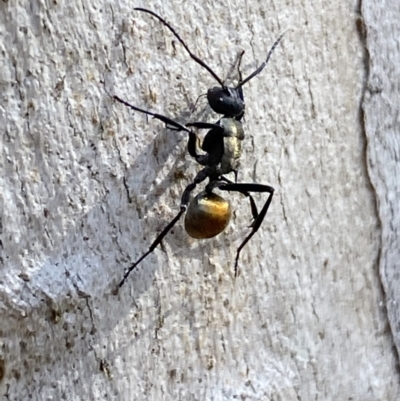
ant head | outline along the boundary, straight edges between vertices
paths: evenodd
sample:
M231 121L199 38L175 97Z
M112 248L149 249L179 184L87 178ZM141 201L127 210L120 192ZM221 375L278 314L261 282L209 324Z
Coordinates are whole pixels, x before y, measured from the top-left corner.
M214 87L208 90L207 94L207 98L210 105L214 112L225 115L225 116L234 117L242 115L244 111L245 106L241 91L235 88L230 88L225 86L223 87Z
M218 76L206 63L193 53L191 51L173 27L164 19L152 11L142 8L134 8L136 10L147 13L159 20L163 25L167 27L182 45L193 60L208 71L221 86L209 89L207 95L208 101L211 107L216 113L221 114L227 117L235 117L238 121L244 116L244 101L242 89L242 86L249 81L263 70L268 62L271 55L286 31L280 35L273 45L268 53L265 61L252 73L246 78L243 81L240 76L240 81L236 88L229 88L225 86L223 82ZM240 62L244 52L242 52L239 61Z

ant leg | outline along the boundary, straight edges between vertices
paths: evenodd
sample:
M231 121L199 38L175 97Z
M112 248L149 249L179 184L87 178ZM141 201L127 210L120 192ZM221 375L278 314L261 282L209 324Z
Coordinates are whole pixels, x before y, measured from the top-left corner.
M153 118L158 119L164 123L166 127L166 128L177 131L185 131L189 133L191 132L187 127L168 117L164 116L160 114L150 112L140 108L136 106L134 106L118 97L114 95L113 98L119 102L132 109L136 111L138 111L147 115L153 116Z
M260 227L266 215L268 210L271 203L274 192L274 188L270 186L255 183L251 184L227 184L223 183L216 186L221 190L228 191L234 191L242 193L246 192L269 193L269 196L262 209L253 223L251 227L252 229L250 233L243 241L239 247L238 246L235 262L235 277L239 276L238 275L238 262L241 250L254 235Z
M197 122L192 122L194 123L190 123L186 124L187 127L191 127L192 126L199 129L215 129L219 131L221 131L222 134L224 130L223 128L220 124L216 123Z
M252 73L246 78L245 79L240 81L235 89L239 89L241 87L250 80L257 75L264 69L270 58L273 52L283 37L286 32L291 29L287 29L289 30L284 31L276 40L272 46L268 53L265 61Z
M186 124L187 127L194 127L198 129L206 129L210 130L202 142L193 131L189 134L188 149L188 153L200 164L204 166L215 166L221 161L224 151L224 144L223 140L224 128L219 124L200 122L195 122Z
M220 141L223 147L223 136L224 128L217 124L201 122L196 122L183 125L168 117L142 109L123 100L117 96L113 96L114 99L132 109L153 117L160 120L165 124L166 128L176 131L184 131L189 133L188 150L189 154L201 165L206 166L210 164L209 153L203 154L199 153L201 148L200 140L194 132L187 128L192 126L196 128L213 130L214 141Z
M150 14L156 18L169 29L183 46L192 59L207 70L217 81L222 87L224 87L224 83L223 82L216 74L207 64L194 54L193 54L185 43L172 26L165 20L164 19L153 12L149 10L142 8L134 8L134 10L136 10L144 12Z
M251 227L253 226L254 222L258 217L259 214L257 208L256 204L254 200L254 199L249 192L243 191L238 191L241 193L245 196L249 198L251 208L252 216L254 221L253 222L250 226ZM222 180L230 184L233 184L237 182L236 175L237 175L237 171L235 171L235 179L236 181L234 182L230 180L224 176L221 176L221 180Z
M177 215L174 218L163 230L156 238L149 248L149 250L145 253L134 263L127 269L123 277L123 278L118 285L118 288L121 288L132 271L138 266L140 262L146 258L161 242L166 235L173 227L180 218L185 211L185 209L181 207L181 209Z
M127 269L122 279L118 285L118 289L122 287L130 274L149 254L153 252L156 247L161 243L163 239L179 220L182 214L186 212L190 198L190 193L194 190L197 185L206 179L209 175L206 169L202 169L196 176L192 183L187 186L184 191L182 195L181 200L180 210L178 213L156 238L150 246L148 251L145 253L135 262Z

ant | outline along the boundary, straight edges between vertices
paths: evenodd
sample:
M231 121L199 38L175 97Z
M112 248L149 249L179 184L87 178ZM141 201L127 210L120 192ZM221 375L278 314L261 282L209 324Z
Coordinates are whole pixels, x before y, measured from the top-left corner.
M122 287L130 274L159 244L185 213L185 229L189 236L198 239L206 239L214 237L224 231L231 219L232 211L229 201L216 194L214 190L238 192L249 198L253 221L251 225L251 231L245 238L237 249L234 270L235 277L238 277L238 263L241 250L259 229L268 211L274 192L274 188L270 186L256 183L237 183L237 174L244 136L244 132L241 121L245 109L242 86L263 70L275 48L282 38L283 34L276 40L268 53L266 60L251 74L243 80L241 79L236 87L227 87L206 63L193 54L173 28L163 19L151 11L141 8L134 9L145 12L154 16L170 29L194 60L209 71L221 86L208 89L207 98L212 109L223 116L217 123L198 122L188 123L184 125L166 116L142 109L127 102L116 96L112 98L133 110L150 116L163 122L167 128L176 131L182 131L188 133L188 153L203 167L197 174L194 179L185 189L181 197L180 210L155 239L146 252L128 268L119 284L118 288ZM269 193L268 198L259 213L251 193ZM194 188L208 178L209 181L204 190L191 200L191 194ZM202 142L191 128L204 129L209 129ZM234 182L224 176L232 172L236 175Z

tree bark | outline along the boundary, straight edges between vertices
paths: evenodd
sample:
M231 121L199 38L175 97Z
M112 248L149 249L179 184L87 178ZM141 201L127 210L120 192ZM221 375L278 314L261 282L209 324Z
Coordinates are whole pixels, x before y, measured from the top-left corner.
M200 3L155 1L147 3L93 1L85 3L23 0L0 2L0 89L2 244L0 290L0 394L7 400L315 400L394 400L400 398L399 363L400 329L399 294L400 240L399 124L400 6L394 2L347 2L219 1ZM116 296L114 291L126 268L146 251L155 237L179 211L180 196L200 168L186 153L186 134L167 130L161 122L131 111L111 98L114 94L139 107L169 116L180 122L197 121L215 122L218 118L202 98L193 112L197 97L218 84L208 72L192 60L172 33L150 15L133 10L138 6L149 8L168 20L195 54L208 63L226 82L237 82L236 62L243 49L242 71L245 77L261 64L274 40L290 27L263 72L243 87L246 105L244 146L238 180L274 186L275 195L262 227L242 251L237 279L233 275L236 250L250 229L251 215L248 199L235 193L220 194L230 199L235 210L229 228L212 240L194 240L187 236L180 221L157 249L139 265ZM254 195L260 209L268 196Z

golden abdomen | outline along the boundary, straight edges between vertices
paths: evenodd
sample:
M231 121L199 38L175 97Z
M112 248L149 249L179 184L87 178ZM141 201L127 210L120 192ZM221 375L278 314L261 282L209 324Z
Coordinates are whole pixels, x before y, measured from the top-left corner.
M189 236L198 239L212 238L222 232L227 226L231 218L232 213L230 203L219 195L212 193L200 192L190 203L185 216L185 229Z

